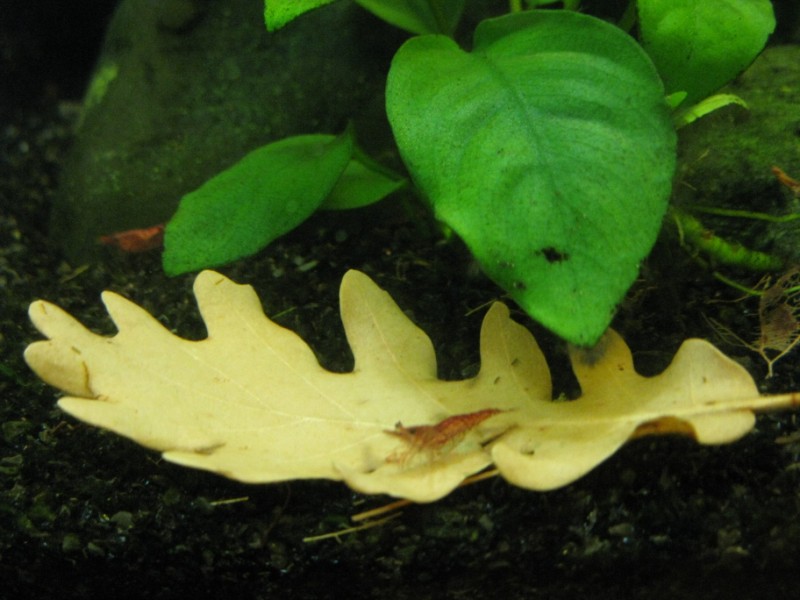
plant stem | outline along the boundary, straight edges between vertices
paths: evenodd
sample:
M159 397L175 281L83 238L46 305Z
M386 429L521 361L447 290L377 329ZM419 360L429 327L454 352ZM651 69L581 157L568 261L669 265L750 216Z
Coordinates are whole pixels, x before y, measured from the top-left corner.
M636 7L636 1L630 0L617 25L621 29L626 32L630 32L635 24L637 16Z
M677 208L673 207L669 211L678 228L681 236L681 244L685 241L694 247L709 255L715 262L756 271L769 271L780 270L785 266L783 260L773 255L747 248L736 242L732 242L715 235L713 231L709 230L694 216Z
M754 289L741 284L715 270L712 274L714 278L731 287L749 296L763 296L763 290Z
M447 27L442 9L438 0L429 0L429 6L434 17L438 32L450 36L454 33Z
M766 213L742 210L721 208L703 205L693 205L692 210L697 212L714 215L741 218L745 218L753 220L759 220L776 223L784 223L800 219L800 213L793 213L777 216Z

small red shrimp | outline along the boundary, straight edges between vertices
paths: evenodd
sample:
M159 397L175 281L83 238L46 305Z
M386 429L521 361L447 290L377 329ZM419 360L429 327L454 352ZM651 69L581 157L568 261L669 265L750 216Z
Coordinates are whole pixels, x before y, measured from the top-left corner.
M450 416L433 425L420 425L405 427L398 421L393 430L385 430L386 433L400 438L409 446L405 452L391 454L386 460L389 462L404 463L421 451L433 454L439 452L447 445L457 443L470 431L489 418L504 411L500 409L484 409L478 411Z
M154 226L140 229L133 229L100 236L98 240L100 244L118 247L122 252L133 253L144 252L159 247L163 244L164 230L165 224L159 224Z

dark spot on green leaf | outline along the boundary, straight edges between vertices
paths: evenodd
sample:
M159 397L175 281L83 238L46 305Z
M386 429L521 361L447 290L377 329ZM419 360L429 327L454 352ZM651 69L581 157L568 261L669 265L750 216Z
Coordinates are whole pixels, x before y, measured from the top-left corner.
M543 249L539 251L549 263L559 263L564 261L569 260L570 256L567 252L562 252L551 246Z

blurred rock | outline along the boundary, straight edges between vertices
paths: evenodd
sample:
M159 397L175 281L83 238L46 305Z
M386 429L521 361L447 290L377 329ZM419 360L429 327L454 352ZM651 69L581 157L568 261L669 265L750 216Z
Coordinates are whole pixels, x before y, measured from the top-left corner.
M87 261L100 252L96 240L102 234L161 223L172 215L180 198L260 145L294 134L319 132L336 133L342 131L350 118L355 118L360 140L366 142L387 139L388 129L382 109L385 74L392 55L405 36L348 1L340 1L300 17L279 32L267 33L263 20L263 2L256 0L229 0L223 3L206 0L123 0L113 18L84 105L76 140L64 167L59 195L53 207L51 233L73 263Z

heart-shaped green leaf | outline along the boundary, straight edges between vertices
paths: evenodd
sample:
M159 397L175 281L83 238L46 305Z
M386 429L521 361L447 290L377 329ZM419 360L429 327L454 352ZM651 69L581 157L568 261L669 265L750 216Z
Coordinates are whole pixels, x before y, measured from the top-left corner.
M162 261L165 272L174 275L210 266L224 264L255 253L308 218L322 203L332 190L350 161L353 143L348 132L338 137L322 134L293 136L258 148L181 199L177 212L166 226Z
M701 100L727 83L752 62L761 51L775 26L774 14L770 0L637 0L642 44L656 65L665 83L668 92L687 91L687 98L683 106L689 106Z
M482 22L476 31L473 53L465 53L448 37L431 35L410 39L398 52L391 67L387 88L387 111L404 161L439 217L464 239L486 272L534 318L570 342L585 345L596 342L610 323L615 307L637 275L639 264L654 244L668 200L675 160L675 134L659 77L648 57L628 35L611 25L583 14L561 11L529 11Z

